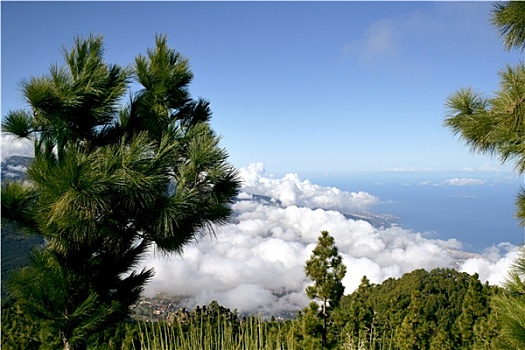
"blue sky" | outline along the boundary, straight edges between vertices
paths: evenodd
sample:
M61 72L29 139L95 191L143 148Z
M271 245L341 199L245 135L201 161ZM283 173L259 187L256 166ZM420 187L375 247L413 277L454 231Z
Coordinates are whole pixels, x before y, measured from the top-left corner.
M466 146L442 126L447 96L460 88L470 86L489 95L498 88L498 71L508 63L514 64L523 59L523 53L505 51L495 28L489 22L492 3L488 2L15 2L1 1L2 117L11 109L25 107L18 86L21 79L46 74L50 64L61 61L61 46L70 47L75 35L102 34L105 39L107 61L124 65L131 63L136 55L153 46L155 33L167 33L170 46L188 57L195 77L191 89L193 96L211 100L214 128L223 138L222 145L230 152L230 161L239 168L255 162L263 162L267 170L274 173L331 174L364 171L413 170L454 171L469 168L476 169L501 168L497 159L471 154Z

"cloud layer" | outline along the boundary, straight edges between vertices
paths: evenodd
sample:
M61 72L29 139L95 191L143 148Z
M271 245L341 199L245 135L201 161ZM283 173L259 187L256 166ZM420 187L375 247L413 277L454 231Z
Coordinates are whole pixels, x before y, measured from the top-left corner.
M190 308L217 300L220 304L243 313L258 313L262 315L292 315L308 303L304 290L309 283L304 274L304 265L316 243L321 230L328 230L334 237L348 271L344 281L347 293L353 292L364 274L374 283L379 283L390 277L398 277L417 268L432 269L438 267L450 267L470 273L478 273L481 280L494 284L502 282L510 265L517 256L517 247L507 243L488 248L480 255L463 252L461 242L454 239L439 240L396 226L375 227L366 221L356 220L357 214L365 212L367 218L381 199L364 192L347 192L334 187L321 186L299 178L298 174L288 174L280 179L265 175L263 163L256 163L240 170L243 182L239 200L233 205L234 217L230 223L216 228L215 237L204 236L184 250L184 254L167 257L151 254L142 262L142 266L155 268L156 276L146 287L145 293L150 296L160 292L185 297L185 305ZM2 160L14 155L31 156L30 145L2 134ZM438 183L430 181L429 185L481 185L483 180L472 178L452 178ZM7 171L23 169L7 168Z
M32 145L31 141L27 140L17 140L14 136L4 133L0 133L1 139L0 137L1 149L1 160L7 159L12 156L32 156Z
M327 230L334 237L348 271L343 283L348 294L356 288L364 274L374 283L379 283L390 277L398 277L417 268L431 269L439 267L449 267L472 273L477 272L482 280L496 285L502 281L510 264L517 255L517 247L504 243L488 249L480 255L461 252L462 243L454 239L446 240L431 239L423 234L404 229L398 226L376 227L365 221L349 219L347 214L369 211L381 200L365 192L346 192L336 188L320 186L299 178L297 174L288 174L279 179L265 176L263 164L257 163L242 169L243 185L239 200L233 205L234 215L232 222L216 228L216 237L205 236L186 248L181 256L161 257L151 254L144 262L144 266L155 267L156 277L146 286L146 293L151 296L158 292L186 297L185 302L189 308L215 300L229 308L236 308L242 313L258 313L264 315L280 315L296 311L308 303L304 290L309 283L304 274L304 265L316 243L321 230Z

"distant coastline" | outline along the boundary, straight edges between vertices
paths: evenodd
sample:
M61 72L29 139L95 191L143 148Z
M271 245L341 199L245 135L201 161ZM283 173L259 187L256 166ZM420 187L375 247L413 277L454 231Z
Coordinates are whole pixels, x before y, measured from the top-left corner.
M334 186L346 191L365 191L379 198L381 202L369 209L376 214L390 215L398 219L394 222L403 228L422 233L432 238L443 239L455 238L463 242L465 250L478 253L491 246L504 242L519 245L523 243L525 229L520 227L515 217L515 198L523 183L522 179L512 172L480 172L464 171L462 172L415 172L381 173L357 174L346 176L322 177L314 178L310 181L327 186Z

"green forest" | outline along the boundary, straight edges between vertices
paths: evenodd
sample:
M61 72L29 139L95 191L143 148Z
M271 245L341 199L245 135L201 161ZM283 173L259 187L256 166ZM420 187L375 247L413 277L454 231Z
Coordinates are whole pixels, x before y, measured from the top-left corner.
M450 269L437 269L432 271L416 270L397 279L389 279L380 284L372 284L364 277L358 289L353 293L343 296L338 307L331 310L328 324L326 348L337 349L492 349L498 337L499 327L496 314L490 305L493 297L502 292L499 288L481 283L476 275L470 275ZM297 318L285 320L275 318L264 320L256 316L241 316L234 310L229 310L213 302L209 305L195 308L192 312L181 310L165 316L164 320L153 322L140 321L129 319L99 335L92 348L101 349L321 349L323 323L314 306L298 312ZM2 349L51 349L60 348L60 339L51 337L42 326L13 307L2 309Z
M497 313L493 306L506 292L502 288L481 283L477 274L471 275L451 269L416 270L397 278L390 278L379 284L372 284L364 275L357 290L345 295L341 281L346 272L334 240L327 231L323 231L310 259L305 264L305 273L315 282L305 291L312 301L310 305L297 313L296 317L288 319L277 318L264 319L256 315L241 315L214 302L188 311L184 308L172 309L155 316L152 308L140 314L134 313L91 337L88 348L95 349L461 349L497 349L501 328ZM2 303L2 347L6 349L55 349L61 347L61 340L49 327L46 321L30 317L8 296ZM10 229L11 236L18 236Z
M228 163L228 156L210 122L212 115L208 99L191 97L189 87L193 78L188 59L167 45L167 36L158 34L153 47L136 56L133 64L122 66L105 62L103 36L76 37L71 47L63 49L64 64L52 64L47 75L22 80L21 92L30 109L10 110L2 124L3 132L33 141L33 155L24 180L1 181L2 243L18 247L10 256L2 254L2 349L17 349L403 349L525 349L525 254L521 255L508 272L507 280L501 288L481 283L478 277L450 269L418 270L373 285L364 275L358 288L349 294L341 283L345 275L353 273L342 262L336 243L327 231L322 231L309 259L305 261L304 272L311 282L304 292L312 302L290 319L264 319L256 315L241 315L214 302L188 311L183 309L165 314L161 319L134 318L131 311L141 299L143 290L154 274L153 269L137 268L151 247L167 255L180 252L198 236L229 220L240 185L238 170ZM466 87L447 97L444 126L461 138L472 151L500 157L502 163L513 162L519 175L525 173L525 67L523 63L500 70L500 89L489 96ZM495 2L490 18L502 37L505 49L525 50L525 2ZM517 218L525 225L525 188L517 196ZM130 91L131 84L139 90Z

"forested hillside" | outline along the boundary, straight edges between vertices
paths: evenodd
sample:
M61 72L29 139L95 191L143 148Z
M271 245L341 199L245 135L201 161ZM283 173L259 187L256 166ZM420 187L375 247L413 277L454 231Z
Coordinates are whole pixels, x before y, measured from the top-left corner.
M343 295L335 307L331 307L324 346L328 348L363 349L488 349L496 337L499 328L490 307L491 297L500 291L497 287L481 284L477 275L470 275L449 269L437 269L432 271L416 270L397 279L391 278L380 284L373 284L364 276L358 289L351 294ZM224 347L227 341L233 344L252 344L253 348L263 347L291 349L315 349L323 346L323 320L317 316L318 311L313 305L298 312L296 316L286 320L263 320L255 315L241 315L214 302L188 311L176 303L180 298L163 295L152 299L140 299L132 308L132 317L115 328L109 329L101 335L98 346L103 348L107 343L108 349L128 349L131 343L148 348L158 348L153 341L162 332L164 339L170 338L169 345L186 349L188 345L205 346L196 339L218 349ZM60 339L53 339L46 330L46 323L27 317L11 303L2 283L3 308L2 347L17 349L45 348L60 344ZM32 247L43 246L43 239L38 236L24 234L20 227L8 222L2 228L2 281L8 280L11 271L28 263L28 253ZM25 158L16 158L2 164L2 175L18 179L23 178L21 163ZM196 334L208 334L204 337L196 337ZM156 326L147 326L152 320Z
M473 276L450 269L437 269L430 272L423 270L416 270L398 279L389 279L378 285L373 285L364 277L360 286L353 294L344 297L338 314L342 327L342 333L347 343L351 343L356 349L365 344L365 348L382 349L386 348L405 349L479 349L488 348L496 336L497 328L490 306L490 298L499 292L499 288L486 284L482 285L476 274Z
M416 270L397 279L389 279L380 284L370 284L365 276L356 292L343 296L339 307L333 310L329 326L327 348L340 349L490 349L496 339L499 327L490 305L491 298L500 292L499 288L481 283L476 275L471 275L450 269L437 269L432 271ZM162 349L221 349L230 348L261 349L320 349L322 345L320 333L321 319L309 317L309 308L300 311L295 319L288 320L278 319L262 320L255 315L248 317L239 316L235 310L230 310L214 302L207 306L198 307L192 311L184 309L163 313L163 318L153 323L131 319L106 332L101 336L97 348L104 349ZM12 349L37 349L59 343L60 339L50 339L39 322L16 312L15 308L5 308L2 314L2 347Z

